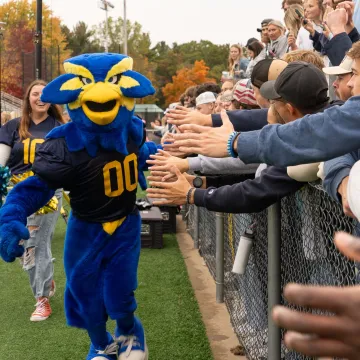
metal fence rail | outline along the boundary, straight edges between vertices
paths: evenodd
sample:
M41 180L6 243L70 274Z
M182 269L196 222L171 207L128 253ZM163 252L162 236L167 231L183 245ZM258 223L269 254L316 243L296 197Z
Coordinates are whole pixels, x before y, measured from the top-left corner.
M257 214L224 214L224 249L225 253L224 272L224 299L230 315L233 327L250 360L266 359L279 360L268 349L281 346L281 359L308 359L302 355L287 351L277 338L269 335L268 318L268 259L268 245L274 245L268 242L268 217L267 210ZM343 214L342 207L330 198L321 188L308 185L294 195L282 199L281 207L281 303L287 304L282 295L283 286L290 282L308 284L345 286L356 283L357 271L355 263L348 260L338 252L333 243L334 232L341 230L357 234L357 223ZM195 225L199 227L199 249L214 279L217 273L216 252L216 214L200 207L197 220L195 217L194 205L187 209L187 227L190 235L194 236ZM250 225L254 228L255 237L245 275L232 274L232 268L240 237ZM269 344L269 341L278 342L278 344ZM273 257L275 252L269 252Z

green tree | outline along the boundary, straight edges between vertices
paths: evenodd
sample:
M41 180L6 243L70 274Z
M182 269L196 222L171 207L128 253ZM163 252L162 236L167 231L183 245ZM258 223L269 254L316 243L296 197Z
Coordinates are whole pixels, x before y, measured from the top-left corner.
M138 22L131 23L128 19L127 23L128 45L128 51L129 55L136 58L137 56L148 57L150 50L151 42L149 33L143 32L142 27ZM123 38L123 20L120 16L116 19L109 17L108 20L108 42L109 52L121 53L123 50L124 39ZM106 32L105 25L105 20L93 28L96 38L99 44L104 47L105 45Z
M74 56L85 53L89 53L100 52L104 51L98 41L94 36L96 31L89 29L87 24L81 21L74 26L72 31L65 25L62 26L62 31L68 43L67 48L73 53L70 55Z
M5 29L2 44L2 90L8 92L14 96L21 97L25 88L35 77L34 73L35 61L34 50L35 48L33 40L36 22L36 0L9 0L0 6L0 19L5 22L4 29ZM43 56L43 78L50 79L47 75L56 73L56 68L58 51L55 52L49 51L55 47L60 51L60 63L69 56L69 51L65 50L66 44L66 40L64 35L61 31L60 19L53 15L49 6L43 4L43 34L42 39L44 52L49 56Z

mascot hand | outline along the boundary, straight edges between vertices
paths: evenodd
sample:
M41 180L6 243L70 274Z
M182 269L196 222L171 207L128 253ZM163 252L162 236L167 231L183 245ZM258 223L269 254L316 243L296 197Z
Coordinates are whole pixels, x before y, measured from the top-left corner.
M28 230L25 225L18 221L14 221L2 225L0 228L0 254L3 260L7 262L14 262L16 257L21 257L24 252L24 247L18 243L21 241L29 239L30 235Z

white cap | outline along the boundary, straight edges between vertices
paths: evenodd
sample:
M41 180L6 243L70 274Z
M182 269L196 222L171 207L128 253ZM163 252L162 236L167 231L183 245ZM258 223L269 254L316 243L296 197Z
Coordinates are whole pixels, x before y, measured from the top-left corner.
M360 219L360 161L359 161L355 163L350 172L348 184L347 189L347 193L349 205L352 212L357 218L358 219Z
M211 92L205 92L201 94L196 98L196 105L200 105L205 104L212 103L216 101L215 95Z
M346 57L344 58L339 66L329 67L327 67L323 68L323 72L328 75L339 75L352 73L352 68L353 62L354 60L348 56L344 56Z

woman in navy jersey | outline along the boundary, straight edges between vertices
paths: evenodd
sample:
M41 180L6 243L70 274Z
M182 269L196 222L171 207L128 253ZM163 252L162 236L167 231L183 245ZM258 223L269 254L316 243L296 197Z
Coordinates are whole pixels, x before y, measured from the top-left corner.
M39 98L46 83L39 79L30 84L25 94L21 118L12 119L0 128L0 165L9 167L13 176L30 172L37 145L43 142L48 132L64 123L61 107L55 105L42 103ZM36 308L29 320L36 321L46 320L52 313L49 301L49 297L53 296L55 291L55 283L53 279L54 270L52 261L51 246L51 241L61 206L61 190L56 193L59 202L57 211L40 215L34 214L28 218L27 226L30 232L30 238L23 244L25 251L22 260L23 269L28 273L31 287L36 300Z

